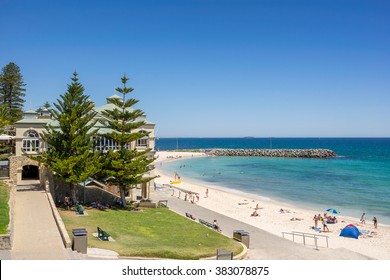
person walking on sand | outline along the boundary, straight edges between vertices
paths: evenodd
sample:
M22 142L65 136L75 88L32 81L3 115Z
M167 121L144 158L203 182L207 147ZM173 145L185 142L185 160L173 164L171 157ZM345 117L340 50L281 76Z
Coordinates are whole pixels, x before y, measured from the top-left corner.
M319 216L318 217L316 213L313 219L315 224L315 228L319 227L318 226Z
M362 224L365 224L366 217L365 213L363 213L361 219L360 220Z
M377 229L377 218L375 217L374 216L373 221L375 229Z
M208 198L208 189L207 187L205 194L205 198Z
M323 229L324 233L326 228L326 232L327 230L329 233L329 228L328 228L326 219L324 218L322 219Z

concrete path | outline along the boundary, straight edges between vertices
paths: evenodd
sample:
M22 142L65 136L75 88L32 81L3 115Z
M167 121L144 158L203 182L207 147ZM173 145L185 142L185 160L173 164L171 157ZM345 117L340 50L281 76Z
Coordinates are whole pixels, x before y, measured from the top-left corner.
M250 233L250 244L248 253L248 259L288 260L290 259L301 260L354 260L362 260L369 259L368 257L345 249L336 249L320 248L320 250L315 250L314 246L305 246L272 234L260 229L202 207L171 196L172 191L167 187L160 187L153 193L152 198L155 200L168 200L168 207L172 210L184 216L187 211L198 219L202 219L212 223L215 218L223 231L221 232L231 238L234 230L244 230Z
M38 181L23 181L23 184L17 185L16 189L14 215L14 234L13 247L11 251L11 258L17 260L62 260L70 258L70 251L65 248L53 216L46 192L41 188Z
M83 254L73 251L69 248L65 248L53 215L46 192L40 186L39 181L34 180L30 181L26 180L16 186L15 200L13 212L14 214L14 229L13 246L12 250L0 250L0 260L82 260L87 259L91 260L98 259L113 259L118 258L118 254L112 251L95 248L87 248L87 254Z

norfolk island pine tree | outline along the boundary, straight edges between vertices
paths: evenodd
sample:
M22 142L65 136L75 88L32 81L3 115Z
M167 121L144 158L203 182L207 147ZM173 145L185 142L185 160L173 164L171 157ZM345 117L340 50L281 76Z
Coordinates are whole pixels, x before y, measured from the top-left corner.
M72 84L68 85L67 92L61 96L54 105L55 109L50 110L54 120L57 122L55 126L49 123L46 128L40 136L47 145L47 149L40 151L37 150L37 155L27 155L31 158L46 165L53 173L58 178L68 183L73 201L76 201L75 190L74 185L84 181L100 171L101 167L100 161L101 157L98 152L94 152L93 137L97 134L97 129L94 129L96 112L94 110L94 104L89 100L89 96L85 95L83 86L78 82L77 73L73 73Z
M117 107L111 110L105 110L101 113L104 119L100 122L112 131L101 136L112 140L118 144L118 150L108 149L103 158L103 165L102 174L108 178L106 181L119 187L121 200L124 207L126 206L126 192L130 189L134 188L139 184L148 182L156 177L147 177L144 175L153 169L152 163L155 159L147 157L151 149L147 149L139 152L136 148L130 150L130 144L149 134L147 133L138 131L146 122L138 119L145 114L141 109L131 109L139 101L133 98L128 98L128 94L134 90L126 86L128 79L125 75L121 78L123 86L116 88L116 91L122 95L122 98L108 98L108 101Z
M12 124L22 118L25 93L26 89L25 88L26 84L24 83L23 78L19 66L12 62L9 62L6 66L2 68L0 75L0 100L1 106L5 106L8 111L8 119L10 122Z

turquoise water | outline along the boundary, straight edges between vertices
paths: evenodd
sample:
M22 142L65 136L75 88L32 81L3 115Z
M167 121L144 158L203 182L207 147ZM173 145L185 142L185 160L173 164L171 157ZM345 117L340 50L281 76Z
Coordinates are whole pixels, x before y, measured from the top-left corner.
M291 138L272 139L260 138L219 138L209 139L183 138L178 140L183 146L188 144L188 149L221 147L238 148L268 148L271 143L273 148L325 148L334 150L340 157L329 159L298 159L247 157L211 157L186 159L165 164L161 167L168 173L178 172L183 178L187 178L200 183L207 183L234 189L261 196L292 203L309 209L318 210L330 208L336 208L345 216L360 217L361 213L365 212L368 218L372 220L373 216L377 217L380 223L390 224L390 138ZM160 139L156 147L165 147L169 144L177 147L177 139Z

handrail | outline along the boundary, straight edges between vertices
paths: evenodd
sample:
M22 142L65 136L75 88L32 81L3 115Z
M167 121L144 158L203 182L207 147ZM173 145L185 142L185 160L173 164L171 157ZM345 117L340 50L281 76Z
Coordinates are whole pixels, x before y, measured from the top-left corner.
M306 235L310 235L318 237L324 237L326 238L327 248L329 248L329 244L328 242L329 236L322 235L310 233L306 233L293 231L293 233L298 233Z
M317 234L300 232L292 231L294 232L282 232L282 237L285 238L284 235L287 234L291 234L293 238L293 242L295 242L295 236L302 236L303 238L303 243L306 247L306 238L313 238L315 245L317 251L318 249L318 245L317 240L321 237L325 237L326 239L327 248L329 248L328 238L330 237L322 235Z

